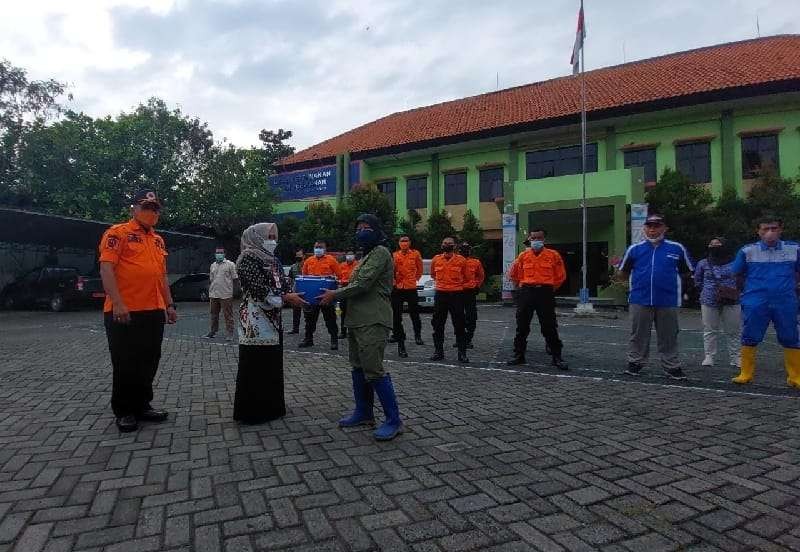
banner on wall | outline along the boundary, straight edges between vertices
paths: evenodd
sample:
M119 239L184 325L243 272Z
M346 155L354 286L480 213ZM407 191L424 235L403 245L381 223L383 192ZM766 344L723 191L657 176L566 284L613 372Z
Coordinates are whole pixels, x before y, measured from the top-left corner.
M517 214L502 214L502 248L503 270L502 292L501 296L504 301L510 301L512 298L512 292L515 286L508 276L508 272L516 257L516 242L517 226L516 222Z
M337 189L337 169L335 165L276 174L269 177L269 184L272 189L280 191L280 201L304 199L326 196L336 195Z
M644 232L644 225L648 212L648 203L643 203L641 204L631 204L631 221L630 225L631 239L631 244L635 244L645 239Z

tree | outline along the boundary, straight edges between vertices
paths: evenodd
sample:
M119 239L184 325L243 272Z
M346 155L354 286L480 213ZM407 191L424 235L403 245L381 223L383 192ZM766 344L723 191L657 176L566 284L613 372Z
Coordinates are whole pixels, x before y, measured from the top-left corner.
M454 228L446 211L443 210L438 212L433 212L428 218L423 236L424 236L422 250L423 258L430 258L440 252L441 243L444 238L449 236L456 237L457 233Z
M274 172L273 165L278 161L294 153L295 148L284 143L284 142L292 137L292 131L282 129L278 129L277 132L265 129L262 129L259 134L259 139L263 145L262 150L264 154L265 171L268 173Z
M62 107L59 101L66 91L66 85L55 80L29 81L26 70L13 66L8 60L0 60L0 203L24 206L30 200L30 194L22 187L19 163L19 156L24 144L25 137L30 129L42 126L49 120L61 114ZM71 95L67 95L68 100L72 99Z
M303 247L298 241L300 226L301 228L301 221L293 216L286 216L278 223L279 237L276 253L284 264L289 264L294 262L294 253L298 247Z
M321 239L326 242L330 249L336 249L339 245L341 241L341 237L337 235L335 224L336 216L336 212L329 202L318 201L309 204L305 210L305 216L301 223L297 233L296 246L309 250L313 247L314 242Z
M265 183L261 152L254 148L238 148L231 144L221 145L214 146L209 150L197 176L183 184L180 197L176 198L178 208L174 219L183 224L192 224L208 228L231 250L238 249L238 237L248 225L272 220L273 194Z
M476 257L483 257L486 253L486 246L484 236L484 232L477 217L473 214L471 210L467 209L464 215L462 229L458 234L459 240L463 242L468 242L472 248L472 255Z
M704 187L692 183L680 173L666 168L655 186L647 192L646 197L650 212L663 214L670 229L669 237L683 244L696 259L698 255L703 255L711 235L710 210L713 200L711 193Z
M419 229L421 217L415 208L408 210L408 217L401 220L398 225L399 230L398 234L399 236L406 235L410 238L412 247L416 249L422 249L424 242L424 232Z
M337 241L336 247L343 250L354 247L353 241L355 222L358 216L365 213L375 214L382 223L384 232L387 236L393 236L396 223L396 214L387 197L372 184L363 184L354 186L338 207L336 214Z

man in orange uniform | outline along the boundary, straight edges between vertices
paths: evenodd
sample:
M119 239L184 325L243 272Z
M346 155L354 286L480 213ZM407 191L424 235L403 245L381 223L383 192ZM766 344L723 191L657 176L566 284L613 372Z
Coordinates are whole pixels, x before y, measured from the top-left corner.
M466 339L465 328L463 290L469 280L466 259L455 252L455 241L453 237L448 237L443 240L441 247L442 253L434 257L431 264L431 276L435 283L434 311L432 321L435 352L431 359L435 361L444 359L443 343L444 339L444 330L448 313L450 314L455 331L459 362L465 363L469 362L466 353Z
M314 346L313 338L319 315L321 310L330 336L330 350L338 350L338 329L334 305L321 306L317 305L309 305L305 311L305 338L298 346L302 348ZM307 276L323 276L334 277L338 280L342 279L339 264L333 256L326 253L326 241L318 240L314 245L314 254L303 262L302 275Z
M405 348L406 335L403 326L402 317L403 304L407 303L417 345L424 345L421 336L421 322L419 314L417 288L417 283L423 274L423 268L422 257L419 251L411 248L410 238L402 235L399 240L399 250L393 254L394 268L394 281L392 293L393 327L393 335L389 342L397 341L398 345L398 355L405 359L408 355Z
M465 329L467 346L468 350L473 348L472 342L476 328L477 322L477 305L476 300L479 290L485 279L485 274L483 266L479 259L471 256L471 247L469 243L464 242L459 245L459 252L466 260L468 279L464 287Z
M138 430L138 420L162 422L167 419L167 412L152 409L153 390L152 385L159 364L165 323L176 323L177 315L167 280L166 263L167 252L163 240L154 230L160 215L161 204L153 190L142 190L135 194L131 208L131 221L110 227L102 236L99 246L100 273L105 291L104 321L113 370L111 405L119 430L125 432Z
M346 253L344 262L339 263L340 274L339 285L341 287L346 287L349 283L352 272L359 264L355 259L355 252L349 249ZM340 310L341 308L340 318L341 332L338 338L347 339L347 329L344 324L347 307L347 299L340 300Z
M552 356L552 364L561 370L567 370L569 366L561 359L562 345L558 334L555 307L555 291L566 281L566 273L563 260L557 251L544 247L545 233L544 229L536 229L529 232L529 249L521 253L509 269L509 277L518 287L516 294L516 333L514 341L514 357L508 361L509 365L524 364L530 325L534 312L538 315L542 335L546 342L547 348Z

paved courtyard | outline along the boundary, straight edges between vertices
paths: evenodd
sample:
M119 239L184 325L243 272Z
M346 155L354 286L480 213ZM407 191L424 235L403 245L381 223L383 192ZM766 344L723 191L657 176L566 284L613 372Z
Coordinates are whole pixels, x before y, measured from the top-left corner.
M449 362L431 363L429 316L424 319L426 347L409 346L410 358L400 361L392 347L389 361L407 431L393 442L377 444L368 429L338 430L335 422L351 405L345 340L338 353L329 352L321 323L315 349L296 351L297 336L286 337L287 417L263 426L240 426L231 420L237 350L234 344L199 338L208 328L204 305L183 303L180 322L167 330L155 401L172 412L168 423L145 425L137 434L118 434L109 410L110 364L98 312L0 312L0 552L139 551L374 550L454 551L603 550L611 551L710 550L800 550L800 478L799 393L786 388L774 335L760 350L757 384L743 389L727 382L734 372L725 364L701 370L702 347L697 314L686 313L681 341L688 382L665 381L654 361L641 379L622 376L627 328L624 314L589 319L559 318L570 373L557 373L548 367L536 325L529 344L529 365L510 371L505 365L514 331L512 308L484 306L470 366L455 365L455 350L446 349Z

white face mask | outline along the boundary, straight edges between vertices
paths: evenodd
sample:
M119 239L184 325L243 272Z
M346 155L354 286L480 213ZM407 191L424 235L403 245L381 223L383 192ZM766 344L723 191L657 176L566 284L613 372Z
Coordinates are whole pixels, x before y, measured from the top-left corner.
M655 244L658 243L663 240L663 234L659 236L654 238L647 237L646 239L651 243Z
M349 262L353 262L355 258L354 255L346 255L346 261Z
M270 253L274 253L275 250L277 246L277 240L268 239L263 241L263 245L264 249Z
M316 257L320 257L324 255L325 251L325 249L323 248L314 248L314 254Z

